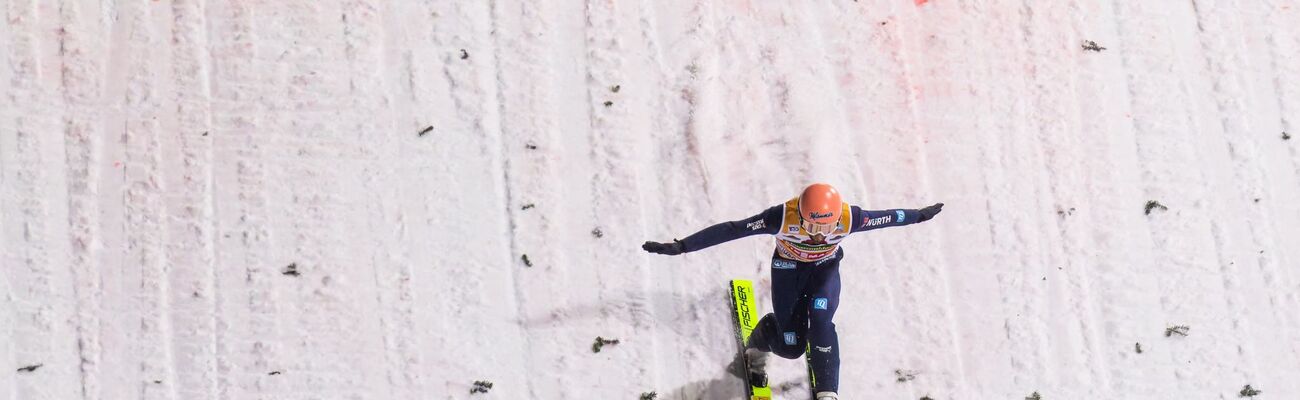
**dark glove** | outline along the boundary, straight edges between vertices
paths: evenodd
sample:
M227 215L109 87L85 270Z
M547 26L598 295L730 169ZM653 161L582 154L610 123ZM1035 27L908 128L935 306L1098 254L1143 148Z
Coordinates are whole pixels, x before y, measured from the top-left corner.
M931 219L936 215L941 212L944 205L944 203L936 203L936 204L923 208L919 210L920 218L919 216L918 222L924 222Z
M646 241L641 247L646 251L652 253L667 255L678 255L684 253L684 246L679 240L675 240L670 243L662 243L650 241Z

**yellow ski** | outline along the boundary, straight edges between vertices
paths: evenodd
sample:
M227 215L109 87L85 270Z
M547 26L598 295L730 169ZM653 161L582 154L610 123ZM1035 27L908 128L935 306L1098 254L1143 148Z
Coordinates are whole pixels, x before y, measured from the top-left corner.
M816 376L813 367L812 362L811 343L806 344L805 355L806 366L809 379L810 398L816 398Z
M771 388L764 382L765 386L754 386L749 378L748 363L744 356L745 346L760 317L757 310L756 299L752 282L748 280L731 280L730 285L730 298L733 311L732 316L737 339L740 363L736 363L742 370L738 371L744 380L745 390L749 400L772 400Z

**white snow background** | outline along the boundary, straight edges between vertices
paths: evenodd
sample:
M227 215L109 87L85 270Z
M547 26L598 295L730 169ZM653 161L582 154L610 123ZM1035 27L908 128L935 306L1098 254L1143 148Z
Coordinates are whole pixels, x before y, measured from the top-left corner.
M635 399L652 391L661 399L738 399L741 383L726 372L733 346L724 292L728 278L756 279L765 313L771 238L749 238L679 257L651 256L638 248L643 241L679 238L715 222L750 216L818 180L834 183L852 203L875 209L948 204L933 222L857 235L846 242L839 316L843 399L1045 399L1235 399L1248 383L1265 399L1300 399L1300 138L1300 75L1300 0L817 0L551 0L0 0L0 399ZM804 381L803 361L778 360L770 374L776 386ZM494 383L488 393L470 394L477 379ZM596 336L620 340L592 353ZM899 383L895 370L917 371L915 379ZM1165 332L1179 324L1190 328L1186 337Z

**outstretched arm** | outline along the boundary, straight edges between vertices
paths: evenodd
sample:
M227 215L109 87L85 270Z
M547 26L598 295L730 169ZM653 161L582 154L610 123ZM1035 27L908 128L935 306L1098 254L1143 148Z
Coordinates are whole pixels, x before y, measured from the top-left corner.
M927 221L942 211L943 203L937 203L921 209L897 209L875 210L865 210L856 206L852 206L853 220L852 233L882 228L907 225Z
M707 227L681 240L675 240L671 243L661 243L648 241L643 244L643 249L649 252L670 255L675 255L699 250L732 240L759 234L776 234L782 219L783 206L778 205L745 219L720 223Z

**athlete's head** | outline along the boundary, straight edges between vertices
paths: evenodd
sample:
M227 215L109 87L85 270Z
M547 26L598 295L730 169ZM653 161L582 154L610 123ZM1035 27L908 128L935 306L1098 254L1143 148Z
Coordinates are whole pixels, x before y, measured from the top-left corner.
M827 235L834 231L841 216L842 208L841 196L835 188L826 183L815 183L804 189L799 199L799 212L803 228L811 234L819 234Z

